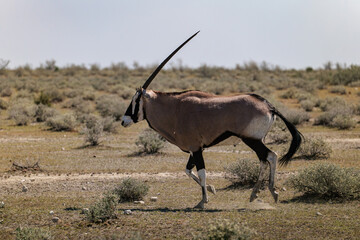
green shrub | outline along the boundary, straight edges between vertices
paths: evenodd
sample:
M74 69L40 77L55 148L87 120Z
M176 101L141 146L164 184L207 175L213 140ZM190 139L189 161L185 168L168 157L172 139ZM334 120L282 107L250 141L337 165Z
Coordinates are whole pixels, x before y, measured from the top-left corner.
M289 185L298 191L303 193L306 195L314 195L321 198L340 199L358 199L360 196L360 172L352 168L343 168L334 164L328 163L319 163L302 170L296 175L289 178L288 183Z
M246 159L239 159L237 162L233 163L226 167L225 168L226 176L225 178L231 181L234 186L251 186L255 184L257 182L260 171L260 164L258 160ZM266 180L269 177L265 177Z
M0 93L0 96L3 97L10 97L12 95L12 91L10 87L6 87L2 89Z
M43 92L42 90L41 92L37 97L36 96L34 100L35 104L39 105L40 104L48 106L51 106L51 99L50 95L47 95L49 94Z
M298 125L303 123L309 121L310 117L309 113L305 112L304 110L290 109L283 109L282 112L284 116L285 116L288 121L295 125Z
M88 212L86 213L86 217L90 222L99 223L104 222L109 219L113 218L117 215L115 213L118 200L117 196L114 194L108 193L96 203L90 207Z
M301 157L308 159L316 159L329 158L332 151L331 146L323 140L319 138L306 138L304 142L301 145L298 151L298 155Z
M118 97L106 95L102 95L96 102L96 108L99 113L104 117L108 117L109 116L114 118L118 121L124 113L127 107L127 104L123 100Z
M30 104L23 101L19 101L10 107L9 112L9 118L14 120L16 125L20 126L27 125L31 122L33 121L35 113L35 106Z
M356 120L354 119L350 116L344 115L345 116L338 115L332 119L330 126L338 129L343 130L354 128L356 125Z
M105 132L112 133L117 133L117 125L114 118L112 117L106 117L102 119L103 129Z
M216 223L211 223L208 230L205 234L205 236L200 236L194 239L213 240L245 240L252 239L253 236L257 233L243 224L239 224L234 222L230 222L229 220L225 219L224 220L215 222Z
M330 83L336 85L347 85L353 83L351 82L355 82L359 81L360 77L360 66L353 65L349 67L351 68L342 69L338 71L337 72L331 80Z
M163 148L165 144L165 140L157 133L151 129L145 129L145 130L141 132L135 144L139 147L140 151L141 152L149 154L153 154L158 152Z
M268 134L267 137L268 138L270 139L270 143L276 144L280 144L287 143L290 139L291 134L290 133L289 131L286 131L286 128L282 128L275 125Z
M300 102L300 104L301 108L305 110L307 112L311 112L316 105L316 102L314 100L310 100L311 99L307 100L304 100Z
M93 115L90 115L85 121L85 125L82 131L82 132L84 135L85 139L85 143L89 143L91 146L95 146L99 145L100 141L100 139L103 135L103 130L104 126L103 125L103 121L97 117Z
M125 178L120 184L120 185L116 187L113 191L113 192L117 197L119 202L129 202L133 201L142 200L146 195L148 193L149 187L148 185L135 179L131 178Z
M353 118L354 109L351 107L345 104L346 105L335 105L330 109L316 118L315 121L315 125L323 125L340 129L348 129L356 126L356 122Z
M8 102L2 99L0 99L0 109L6 110L8 107Z
M44 122L48 119L55 116L57 114L56 110L45 105L41 104L40 104L36 106L35 111L35 120L38 122Z
M297 94L298 94L299 90L295 88L289 88L289 89L284 92L284 93L280 95L281 98L286 99L295 99Z
M346 88L343 86L333 86L335 87L331 87L329 91L332 93L344 95L346 94Z
M333 98L327 98L321 101L319 105L320 109L323 111L328 111L335 108L340 107L346 106L348 105L344 99L340 97L337 96Z
M47 119L46 124L49 128L50 126L50 130L57 131L72 131L75 129L76 125L76 121L75 117L71 114L66 114L64 115L58 115L51 118Z
M52 239L51 233L47 230L45 230L40 228L24 227L19 227L15 230L16 240L47 240Z

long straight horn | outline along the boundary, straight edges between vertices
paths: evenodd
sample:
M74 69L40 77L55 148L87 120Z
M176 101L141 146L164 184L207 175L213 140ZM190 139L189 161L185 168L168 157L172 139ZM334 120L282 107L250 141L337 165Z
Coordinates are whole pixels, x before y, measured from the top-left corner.
M162 62L150 76L146 81L142 87L144 89L145 89L149 86L151 82L156 76L163 67L178 51L188 42L200 32L199 30L198 32L197 32L189 38L176 49Z

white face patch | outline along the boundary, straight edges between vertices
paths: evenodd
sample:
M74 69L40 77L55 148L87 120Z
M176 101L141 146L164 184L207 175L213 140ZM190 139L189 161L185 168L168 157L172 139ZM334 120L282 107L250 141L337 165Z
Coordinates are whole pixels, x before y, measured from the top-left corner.
M121 118L122 122L121 124L125 127L127 127L133 124L133 121L130 116L124 116Z

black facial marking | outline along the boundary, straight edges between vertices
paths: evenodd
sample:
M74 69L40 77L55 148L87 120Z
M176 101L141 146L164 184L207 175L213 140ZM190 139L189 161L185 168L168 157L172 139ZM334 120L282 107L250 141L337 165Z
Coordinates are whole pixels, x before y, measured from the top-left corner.
M140 93L138 97L135 102L135 105L134 114L131 115L131 117L134 123L136 123L138 120L138 115L140 106L141 92Z

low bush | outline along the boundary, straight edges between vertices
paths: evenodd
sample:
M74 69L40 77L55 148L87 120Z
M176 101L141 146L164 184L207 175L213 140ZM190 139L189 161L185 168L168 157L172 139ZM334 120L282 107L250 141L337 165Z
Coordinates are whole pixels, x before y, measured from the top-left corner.
M129 202L133 201L142 200L146 195L148 193L149 187L148 185L135 179L131 178L127 178L122 181L119 186L115 187L116 188L112 191L117 197L119 202Z
M117 133L117 125L114 118L112 117L106 117L102 119L103 129L105 132L112 133Z
M48 119L55 116L57 114L56 110L52 108L42 104L40 104L35 107L35 116L34 116L36 121L39 122L44 122Z
M20 126L27 125L31 122L33 121L35 113L35 106L31 104L27 103L23 101L18 101L20 102L17 102L9 108L9 110L8 115L9 113L9 118L14 120L16 125Z
M331 87L329 91L330 91L330 93L340 94L341 95L345 95L346 93L346 88L343 86L334 86L332 87Z
M89 143L91 146L95 146L99 145L100 141L100 139L103 135L103 131L104 127L103 125L103 121L97 117L93 115L89 115L89 116L85 121L85 125L83 129L82 128L82 132L84 135L85 139L85 143Z
M76 121L75 117L71 114L67 114L63 115L58 115L51 118L47 119L46 124L50 129L50 130L57 131L72 131L75 129L76 125Z
M295 99L297 94L298 94L299 90L295 88L289 88L289 89L284 92L284 93L280 95L280 98L287 99Z
M255 184L257 182L260 171L260 164L258 160L245 159L241 159L236 162L229 165L229 166L225 167L226 176L225 178L231 181L234 186L251 186ZM269 177L265 177L266 180Z
M158 152L163 148L165 144L165 140L157 133L151 129L146 129L142 132L141 132L135 144L139 147L140 151L141 152L149 154L153 154Z
M290 140L290 136L291 136L290 132L285 129L287 128L282 128L275 125L268 134L266 138L270 140L270 143L277 144L282 144L286 143Z
M40 228L24 227L18 227L15 232L15 239L18 240L47 240L52 239L51 233L47 230L45 230Z
M356 125L356 120L350 116L346 115L345 116L337 115L331 122L330 126L338 129L343 130L354 128Z
M346 105L337 105L322 114L317 118L315 120L315 125L323 125L340 129L349 129L356 126L356 122L353 118L354 109L352 107L345 104Z
M306 100L300 101L300 105L302 109L303 109L307 112L311 112L316 105L316 102L313 100L307 99L309 100Z
M42 90L41 92L38 96L37 95L34 99L35 104L39 105L40 104L48 106L51 106L51 99L50 95L47 95L49 94L43 92Z
M302 170L296 175L289 178L287 183L296 190L303 193L305 195L314 195L321 198L334 199L358 199L360 196L360 172L352 168L343 168L334 164L328 163L319 163Z
M8 102L2 99L0 99L0 109L6 110L8 107Z
M115 213L118 200L117 196L114 194L108 193L96 203L90 207L88 212L86 213L86 217L90 222L99 223L104 222L109 219L113 218L117 215Z
M125 112L127 105L121 98L114 96L104 95L97 99L96 102L96 110L104 117L112 117L116 120L118 121Z
M303 123L309 121L310 117L309 113L305 112L304 110L288 109L283 109L282 112L284 116L285 116L288 121L295 125L298 125Z
M337 96L333 98L325 98L324 100L320 101L319 106L322 111L327 111L331 110L335 108L346 106L348 105L344 99L340 97Z
M202 236L197 237L194 239L213 240L245 240L252 239L256 233L255 231L249 228L243 224L241 224L234 222L230 222L229 220L225 219L225 220L214 222L216 223L211 223L206 233Z
M12 95L12 91L10 87L6 87L2 89L0 93L0 96L3 97L10 97Z
M332 151L331 146L323 140L319 138L306 138L301 145L298 151L298 156L302 157L306 159L313 159L311 160L318 159L329 158Z

